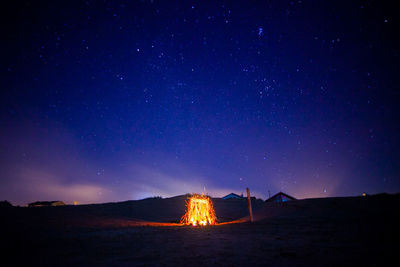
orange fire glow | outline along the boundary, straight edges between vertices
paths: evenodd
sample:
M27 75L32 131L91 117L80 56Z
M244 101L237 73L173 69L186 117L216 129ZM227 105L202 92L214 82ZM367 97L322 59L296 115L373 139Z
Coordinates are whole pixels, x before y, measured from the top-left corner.
M195 226L199 225L201 226L212 225L216 223L216 217L212 201L208 196L201 195L197 194L193 194L189 199L186 204L187 208L185 215L181 219L181 223Z

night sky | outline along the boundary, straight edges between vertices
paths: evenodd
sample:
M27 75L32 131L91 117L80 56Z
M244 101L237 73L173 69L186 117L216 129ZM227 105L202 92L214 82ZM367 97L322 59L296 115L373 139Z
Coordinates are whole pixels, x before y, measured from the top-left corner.
M280 190L298 198L344 196L400 191L400 121L399 32L396 8L384 1L209 1L153 1L10 1L2 7L2 80L0 118L0 198L21 205L38 200L61 200L65 202L94 203L135 199L156 196L168 197L192 192L205 193L218 197L231 192L242 194L248 186L253 194L264 199Z

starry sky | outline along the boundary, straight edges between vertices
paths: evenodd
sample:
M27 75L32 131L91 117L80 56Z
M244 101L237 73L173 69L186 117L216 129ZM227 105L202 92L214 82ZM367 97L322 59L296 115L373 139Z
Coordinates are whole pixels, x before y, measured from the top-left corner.
M154 1L9 1L2 7L2 88L0 92L0 198L21 205L37 200L61 200L65 202L94 203L138 199L155 196L168 197L192 192L205 193L218 197L231 192L242 194L247 186L255 196L265 199L281 190L298 198L344 196L400 191L399 91L399 38L394 6L385 1Z

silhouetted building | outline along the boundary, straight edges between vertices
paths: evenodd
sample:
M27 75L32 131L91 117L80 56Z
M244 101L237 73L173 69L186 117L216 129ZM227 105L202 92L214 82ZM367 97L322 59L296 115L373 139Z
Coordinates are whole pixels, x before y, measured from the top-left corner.
M295 198L284 193L282 192L280 192L278 193L266 200L266 202L285 202L293 200L297 200Z
M52 206L64 206L65 204L64 202L60 201L39 201L31 203L30 204L29 202L28 207L35 207Z
M12 207L12 204L6 200L2 201L0 201L0 208L8 208Z
M234 193L231 193L227 195L221 198L224 199L242 199L244 198L242 194L241 196Z

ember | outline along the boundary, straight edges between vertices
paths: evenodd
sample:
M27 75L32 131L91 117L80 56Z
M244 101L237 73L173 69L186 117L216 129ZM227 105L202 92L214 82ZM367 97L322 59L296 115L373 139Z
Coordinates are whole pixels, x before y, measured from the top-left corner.
M195 226L199 225L201 226L212 225L216 223L216 217L215 213L211 199L207 196L195 194L193 194L189 199L186 204L187 208L185 215L181 218L181 223Z

